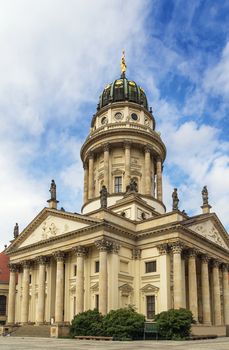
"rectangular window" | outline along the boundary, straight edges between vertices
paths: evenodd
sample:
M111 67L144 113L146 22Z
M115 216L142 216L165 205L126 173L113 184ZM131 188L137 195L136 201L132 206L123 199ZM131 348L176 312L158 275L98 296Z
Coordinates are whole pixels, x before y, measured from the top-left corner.
M99 310L99 296L97 293L95 296L95 309L98 310Z
M95 264L95 273L98 273L99 271L99 261L96 261Z
M146 296L146 307L147 315L147 319L153 319L155 316L155 295L151 295L153 296Z
M29 278L29 284L33 283L32 282L32 275L30 273Z
M146 262L145 265L145 272L148 273L152 272L156 272L156 261L149 261L151 262Z
M73 276L76 276L77 274L77 265L74 265L73 272Z
M45 282L47 282L47 271L45 271Z
M121 176L117 176L116 178L115 176L114 188L114 192L117 193L122 192L122 178Z

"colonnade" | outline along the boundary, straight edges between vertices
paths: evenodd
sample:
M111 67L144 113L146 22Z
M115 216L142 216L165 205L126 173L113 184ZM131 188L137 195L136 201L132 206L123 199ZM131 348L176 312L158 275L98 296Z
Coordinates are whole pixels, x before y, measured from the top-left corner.
M154 156L150 145L148 145L143 148L144 170L144 176L142 176L142 194L149 195L154 197L161 201L163 200L162 187L162 160L159 156L157 157ZM89 200L94 199L95 195L94 180L94 175L95 153L90 152L87 159L84 163L84 204ZM124 163L125 165L123 183L123 190L125 193L126 186L129 185L131 176L131 150L134 146L130 141L126 141L123 143L124 153ZM103 147L103 158L104 162L103 171L103 183L111 194L115 190L112 188L112 184L109 183L111 170L109 165L110 163L110 153L111 145L107 142Z
M50 263L50 257L42 256L33 261L25 261L20 265L10 264L9 298L8 305L8 318L7 322L9 325L15 323L16 288L16 275L17 271L22 271L22 297L20 315L20 323L24 324L28 324L29 307L30 269L33 263L38 264L38 293L35 318L36 324L43 324L45 320L45 278L46 264ZM108 251L117 254L120 247L116 243L103 239L95 242L95 245L99 251L99 311L103 314L107 314L108 294L108 278L107 263ZM55 322L59 324L64 322L64 293L65 289L64 274L64 262L68 255L62 251L57 251L52 256L56 261L56 281L55 296L53 294L52 298L55 297ZM76 290L76 313L84 312L84 260L88 253L88 248L82 246L78 246L73 249L73 254L75 254L77 258Z
M228 265L194 249L185 247L182 242L178 241L167 246L167 255L172 250L173 258L173 293L174 301L173 305L175 309L186 307L184 303L185 298L183 284L185 277L182 271L183 253L188 260L188 302L189 308L192 312L194 319L198 322L199 318L198 301L197 274L197 259L198 257L201 265L201 289L202 309L202 320L203 324L212 324L216 325L229 324L229 288L228 275L229 267ZM223 279L223 311L222 313L221 306L220 283L220 270L222 271ZM209 276L210 266L212 270L211 274ZM212 279L212 289L210 283L210 279ZM163 251L159 246L159 252ZM165 255L165 250L163 252Z

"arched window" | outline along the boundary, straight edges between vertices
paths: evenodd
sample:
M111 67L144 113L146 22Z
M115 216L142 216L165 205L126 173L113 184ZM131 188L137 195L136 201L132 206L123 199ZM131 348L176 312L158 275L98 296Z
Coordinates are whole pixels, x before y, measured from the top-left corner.
M2 295L0 295L0 314L1 316L5 316L6 314L6 296Z

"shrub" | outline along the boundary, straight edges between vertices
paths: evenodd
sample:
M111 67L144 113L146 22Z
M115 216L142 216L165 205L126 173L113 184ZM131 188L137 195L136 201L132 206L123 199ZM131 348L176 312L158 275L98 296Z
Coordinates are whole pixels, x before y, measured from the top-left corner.
M119 340L135 339L143 336L144 326L145 317L135 311L135 310L132 306L128 306L128 307L115 310L111 310L104 318L103 323L106 336L113 336L114 339Z
M155 319L157 326L158 331L160 336L166 339L170 339L177 340L186 338L190 334L191 328L191 324L195 322L193 319L192 312L188 310L181 308L179 309L171 309L169 310L156 315Z
M70 334L72 337L81 335L84 336L99 336L103 335L104 331L103 330L103 317L101 313L100 313L96 310L89 310L84 312L83 312L76 315L72 321L70 328Z

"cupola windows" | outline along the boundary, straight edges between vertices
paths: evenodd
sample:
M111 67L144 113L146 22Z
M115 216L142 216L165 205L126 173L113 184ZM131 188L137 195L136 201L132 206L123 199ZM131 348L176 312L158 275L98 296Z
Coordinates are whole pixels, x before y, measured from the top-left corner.
M117 193L122 192L122 176L115 176L114 181L114 192Z

